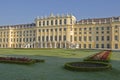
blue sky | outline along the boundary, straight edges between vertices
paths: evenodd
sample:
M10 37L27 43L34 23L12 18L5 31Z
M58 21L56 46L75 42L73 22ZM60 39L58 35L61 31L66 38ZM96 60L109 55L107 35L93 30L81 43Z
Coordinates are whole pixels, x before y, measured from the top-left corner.
M116 16L120 16L120 0L0 0L0 25L17 24L31 23L34 22L35 17L40 16L49 16L51 12L52 13L56 15L57 14L65 14L70 13L76 16L77 20L79 20L85 18L92 18L107 17Z

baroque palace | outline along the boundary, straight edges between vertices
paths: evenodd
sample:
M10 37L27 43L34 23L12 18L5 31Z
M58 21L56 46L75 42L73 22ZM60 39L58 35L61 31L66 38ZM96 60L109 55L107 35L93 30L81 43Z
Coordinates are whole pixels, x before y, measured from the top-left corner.
M75 16L67 14L65 15L56 15L50 14L50 16L46 17L37 17L33 23L29 24L8 25L4 26L0 26L0 48L72 48L89 49L120 49L120 17L99 18L87 19L83 19L79 21L76 20Z

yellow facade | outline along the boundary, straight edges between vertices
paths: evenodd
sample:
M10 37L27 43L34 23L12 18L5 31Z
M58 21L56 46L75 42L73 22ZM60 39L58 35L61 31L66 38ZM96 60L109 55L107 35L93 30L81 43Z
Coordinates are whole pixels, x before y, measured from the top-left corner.
M89 49L120 49L120 17L101 18L85 19L83 19L79 21L76 20L75 16L71 15L56 15L51 14L50 16L46 17L38 17L36 18L34 23L28 24L12 25L4 26L0 26L0 48L72 48Z

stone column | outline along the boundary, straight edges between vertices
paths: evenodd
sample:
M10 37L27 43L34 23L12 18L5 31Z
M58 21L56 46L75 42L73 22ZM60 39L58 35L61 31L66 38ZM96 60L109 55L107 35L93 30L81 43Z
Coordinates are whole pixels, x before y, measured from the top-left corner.
M55 40L54 47L55 49L56 47L56 42Z
M115 38L114 31L114 26L112 26L111 31L111 49L114 49L114 45L115 47L114 42L114 36Z
M118 34L118 41L119 39L118 44L118 48L120 48L120 43L119 45L120 41L120 26L118 30L119 31Z
M43 48L43 42L41 40L41 48Z
M57 40L59 43L59 27L58 29Z
M46 29L43 30L45 30L44 33L45 33L44 37L44 41L46 44Z
M61 40L60 42L60 49L61 47Z
M65 49L66 47L66 40L65 42Z
M61 41L63 41L63 34L64 30L63 29L65 28L62 28L61 34L62 33L61 37Z
M47 48L47 42L45 42L45 48Z
M52 42L50 42L50 48L52 48Z
M48 31L48 41L50 41L50 28Z

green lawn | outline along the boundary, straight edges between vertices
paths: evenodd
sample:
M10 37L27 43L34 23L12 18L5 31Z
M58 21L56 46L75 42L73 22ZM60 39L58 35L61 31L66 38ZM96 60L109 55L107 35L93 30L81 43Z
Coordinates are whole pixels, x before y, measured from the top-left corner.
M118 52L111 52L113 53L112 56L110 64L111 63L113 67L113 69L112 70L99 72L74 72L66 70L63 67L66 62L83 61L83 58L88 56L89 55L93 54L100 51L94 50L79 50L61 49L40 49L42 50L36 49L30 49L26 50L22 49L0 49L0 56L12 56L21 57L25 56L25 57L41 59L45 59L45 63L38 63L30 65L22 65L14 64L0 63L0 80L119 80L120 76L120 53Z

